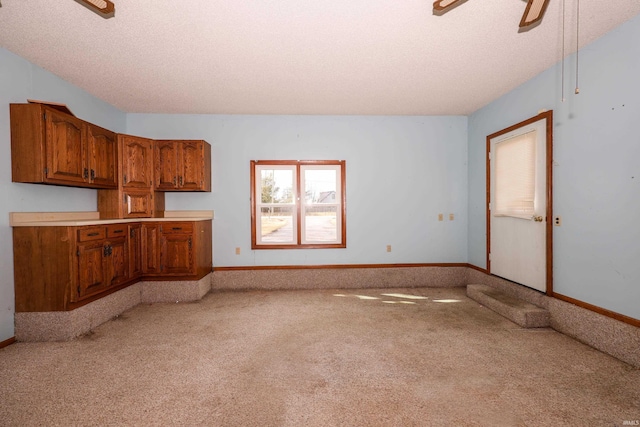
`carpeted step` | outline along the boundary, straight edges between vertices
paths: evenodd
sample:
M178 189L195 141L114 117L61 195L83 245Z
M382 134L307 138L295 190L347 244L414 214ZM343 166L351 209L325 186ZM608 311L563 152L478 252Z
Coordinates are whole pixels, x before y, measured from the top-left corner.
M476 284L467 285L467 296L517 324L522 327L527 328L535 328L546 327L550 326L549 313L547 310L506 294L499 290L486 285Z

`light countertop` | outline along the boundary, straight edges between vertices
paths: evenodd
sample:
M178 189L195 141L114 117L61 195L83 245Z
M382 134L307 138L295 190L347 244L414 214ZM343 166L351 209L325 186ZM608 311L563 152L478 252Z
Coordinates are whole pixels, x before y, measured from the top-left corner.
M100 219L99 212L10 212L10 226L14 227L29 226L79 226L102 225L121 223L152 222L177 221L201 221L212 220L214 217L214 211L165 211L165 216L162 218L143 218L121 219Z

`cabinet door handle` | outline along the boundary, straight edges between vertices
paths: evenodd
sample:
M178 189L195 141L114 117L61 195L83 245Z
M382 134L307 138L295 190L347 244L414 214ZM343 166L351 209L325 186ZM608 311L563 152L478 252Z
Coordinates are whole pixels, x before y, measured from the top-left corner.
M83 175L84 179L88 179L89 175L89 170L86 168L84 168Z
M135 229L131 229L130 232L130 237L133 238L135 237Z
M173 182L174 187L176 185L176 181L177 181L176 177L174 175Z
M94 180L96 175L95 174L95 170L93 169L92 168L90 172L91 180Z
M188 246L190 250L192 247L192 238L190 237L188 241Z
M103 248L103 256L106 257L109 255L109 246L107 245L106 244Z
M125 174L123 178L124 178L124 184L128 183L127 182L127 175Z
M183 178L181 175L179 178L180 184L180 186L183 186Z

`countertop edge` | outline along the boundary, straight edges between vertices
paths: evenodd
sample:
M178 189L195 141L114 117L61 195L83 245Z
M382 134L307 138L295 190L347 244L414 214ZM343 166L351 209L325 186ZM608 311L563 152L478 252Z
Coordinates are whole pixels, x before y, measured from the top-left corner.
M28 213L10 212L10 227L17 227L52 226L82 226L101 225L148 222L203 221L213 220L214 215L212 211L170 211L170 215L160 218L99 219L95 217L95 212L79 213L66 213L62 212L56 213L38 213L30 212Z

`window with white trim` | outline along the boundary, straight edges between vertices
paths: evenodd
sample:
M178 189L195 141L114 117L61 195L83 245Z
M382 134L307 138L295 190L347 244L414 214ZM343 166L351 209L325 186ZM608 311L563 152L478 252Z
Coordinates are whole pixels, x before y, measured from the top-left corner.
M495 199L496 205L494 211L494 216L508 216L529 219L535 212L536 156L536 144L537 132L533 130L525 133L508 138L495 144Z
M345 161L296 161L268 160L266 161L251 161L251 169L252 249L336 248L346 248Z

